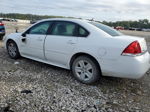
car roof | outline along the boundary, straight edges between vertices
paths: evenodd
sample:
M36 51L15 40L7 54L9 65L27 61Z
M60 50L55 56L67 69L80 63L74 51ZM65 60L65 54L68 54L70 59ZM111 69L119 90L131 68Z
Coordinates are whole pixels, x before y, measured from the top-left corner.
M84 23L82 22L86 23L89 21L87 20L82 19L70 18L51 18L47 19L44 19L40 21L37 22L48 21L67 21L81 23L81 22Z
M105 32L101 30L95 26L89 23L91 22L91 21L83 19L69 18L51 18L47 19L44 19L40 20L34 24L30 26L27 30L34 26L35 25L42 22L51 21L67 21L76 23L80 25L84 28L91 33L95 34L94 33L96 34L97 33L100 35L102 35L102 37L107 37L105 36L109 37L111 35L109 35Z

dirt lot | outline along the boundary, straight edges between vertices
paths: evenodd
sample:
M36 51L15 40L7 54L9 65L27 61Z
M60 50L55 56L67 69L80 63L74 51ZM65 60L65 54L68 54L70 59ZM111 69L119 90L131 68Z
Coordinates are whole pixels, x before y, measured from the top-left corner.
M94 85L86 85L80 83L74 79L69 71L56 67L34 61L28 59L22 58L16 60L10 59L6 52L1 43L0 50L0 112L63 112L61 111L68 112L126 112L150 112L150 72L147 72L144 77L138 80L133 80L116 78L104 77L100 80L98 84ZM150 51L150 44L148 40L150 37L150 33L140 32L123 31L123 33L132 35L143 36L147 39L148 46ZM7 34L12 33L10 32L15 32L15 28L13 27L12 23L5 23L6 25ZM20 31L29 26L29 24L19 24L13 23L18 26ZM22 90L30 90L28 94L22 93L21 94Z

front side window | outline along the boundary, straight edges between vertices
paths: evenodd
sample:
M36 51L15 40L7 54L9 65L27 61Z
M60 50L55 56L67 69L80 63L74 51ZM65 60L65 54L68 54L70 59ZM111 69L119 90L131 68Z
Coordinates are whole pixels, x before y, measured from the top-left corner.
M42 22L44 23L40 23L34 26L30 29L28 34L36 34L45 35L46 34L48 29L50 25L50 22Z
M68 22L56 22L54 27L53 28L52 32L51 33L52 35L56 35L67 36L75 36L75 33L76 25L72 23Z
M108 34L112 36L121 36L123 34L118 31L110 27L100 23L94 22L88 22L91 24L102 30Z

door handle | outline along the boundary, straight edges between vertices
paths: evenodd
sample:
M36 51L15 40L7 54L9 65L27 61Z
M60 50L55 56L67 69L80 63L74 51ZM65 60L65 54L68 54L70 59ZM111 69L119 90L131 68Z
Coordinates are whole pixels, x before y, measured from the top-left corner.
M66 43L71 44L77 44L71 40L70 40Z
M26 42L26 38L22 38L22 40L21 38L22 42Z

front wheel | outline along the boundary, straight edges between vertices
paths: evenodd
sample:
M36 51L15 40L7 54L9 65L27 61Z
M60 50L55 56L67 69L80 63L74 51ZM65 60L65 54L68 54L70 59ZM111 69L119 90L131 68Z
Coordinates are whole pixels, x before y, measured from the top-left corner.
M96 61L90 57L86 56L81 56L77 58L73 61L72 68L73 75L74 75L76 79L83 83L87 84L91 84L94 83L100 79L100 69Z
M7 51L9 55L12 59L16 59L20 57L20 55L17 45L14 41L11 40L7 42Z

